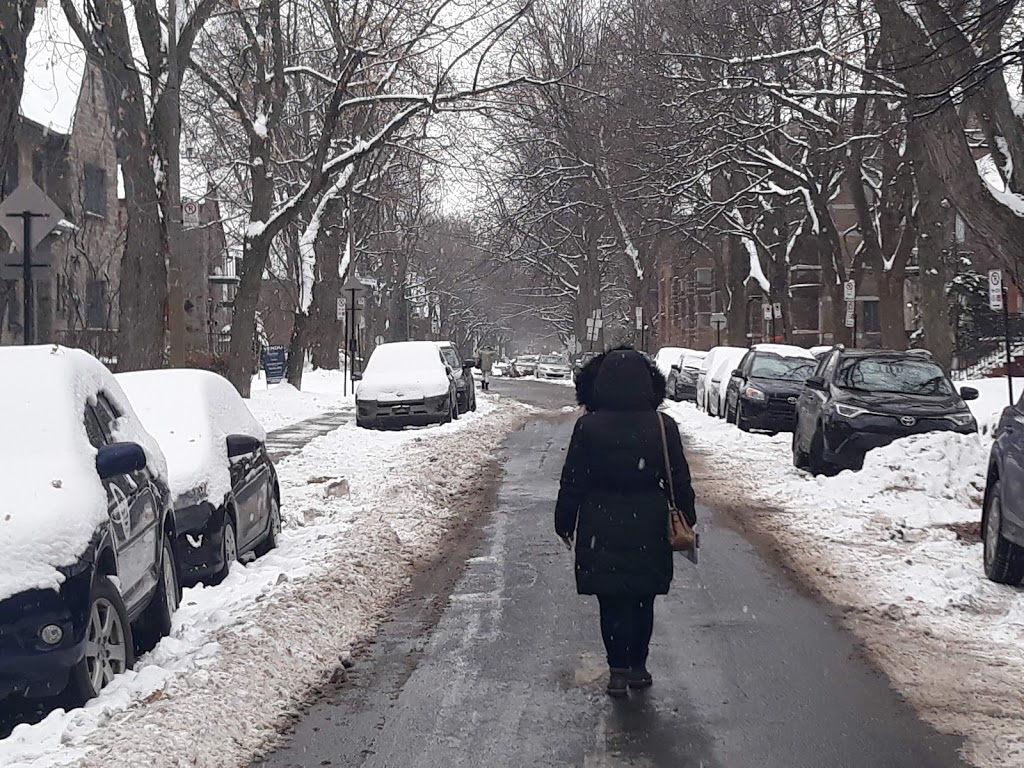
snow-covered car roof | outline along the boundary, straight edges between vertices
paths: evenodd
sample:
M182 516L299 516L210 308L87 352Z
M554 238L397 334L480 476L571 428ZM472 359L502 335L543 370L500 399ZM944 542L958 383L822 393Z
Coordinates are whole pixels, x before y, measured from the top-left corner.
M449 379L436 342L424 341L387 343L376 347L369 360L356 393L359 400L411 400L444 395L449 391Z
M752 347L755 351L768 353L778 355L782 357L790 357L814 360L814 354L808 349L792 345L769 343L756 344Z
M4 439L0 439L0 484L4 489L0 518L0 600L33 588L58 588L64 578L58 569L73 565L85 551L99 527L108 519L107 495L95 465L97 451L90 442L84 422L86 404L96 405L98 395L103 394L121 415L113 426L116 441L138 443L145 451L149 469L157 476L167 478L164 457L155 440L147 434L110 370L84 351L52 346L0 348L0 415Z
M230 471L226 440L228 435L244 435L265 441L265 431L252 415L242 398L227 380L212 372L189 369L174 369L136 372L117 375L117 379L134 406L144 426L156 439L166 455L170 489L176 498L189 495L192 503L205 500L220 505L231 488Z
M680 367L686 367L699 368L701 363L706 357L708 353L702 351L688 350L680 359Z
M742 348L723 348L714 360L714 368L708 371L711 375L711 380L718 378L723 381L729 378L728 373L737 366L749 350Z
M745 348L739 347L719 346L711 349L704 358L701 364L700 370L706 372L712 371L718 358L729 351L734 351L738 350L744 353L749 350Z

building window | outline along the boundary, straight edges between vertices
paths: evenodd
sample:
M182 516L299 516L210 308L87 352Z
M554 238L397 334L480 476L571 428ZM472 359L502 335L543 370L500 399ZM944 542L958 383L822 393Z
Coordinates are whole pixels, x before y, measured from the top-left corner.
M713 285L713 270L709 268L697 268L695 271L695 280L698 289L710 289Z
M867 333L881 333L880 302L877 300L867 300L862 302L862 332Z
M59 315L63 316L67 308L68 281L66 276L62 273L58 272L56 275L56 310Z
M87 282L86 289L86 324L89 329L103 329L106 325L106 280L92 279Z
M102 216L106 215L107 210L106 177L105 170L96 166L86 165L84 169L84 208L86 212Z

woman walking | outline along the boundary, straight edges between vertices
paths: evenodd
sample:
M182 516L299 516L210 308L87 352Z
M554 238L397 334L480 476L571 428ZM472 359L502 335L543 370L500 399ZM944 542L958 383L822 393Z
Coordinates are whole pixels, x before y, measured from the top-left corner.
M578 379L577 399L588 411L577 422L566 457L555 514L555 532L570 545L575 536L577 589L580 594L598 596L600 621L610 672L607 693L618 698L627 695L627 688L645 689L654 682L647 668L648 649L653 629L655 596L667 594L673 575L673 555L667 536L669 475L674 487L677 506L691 526L696 522L691 480L676 422L656 411L665 398L666 380L647 357L631 349L616 349L589 362ZM666 471L661 427L665 428L670 468Z

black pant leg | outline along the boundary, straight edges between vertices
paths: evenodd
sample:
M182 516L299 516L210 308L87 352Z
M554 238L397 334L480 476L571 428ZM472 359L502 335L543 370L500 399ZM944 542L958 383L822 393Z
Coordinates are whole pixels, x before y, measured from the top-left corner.
M648 658L650 641L653 633L655 595L646 595L634 599L631 606L631 626L632 630L630 641L629 666L638 669L645 667Z
M602 636L606 650L609 668L624 669L630 667L630 648L634 633L632 620L634 599L629 597L614 595L598 595Z

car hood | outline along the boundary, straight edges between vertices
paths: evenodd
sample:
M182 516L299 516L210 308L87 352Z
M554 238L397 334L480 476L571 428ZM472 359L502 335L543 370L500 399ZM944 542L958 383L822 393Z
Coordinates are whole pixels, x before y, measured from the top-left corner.
M834 387L835 401L878 413L897 416L908 415L920 417L967 411L967 406L959 395L916 395L896 393L862 393Z
M781 380L756 377L752 377L748 380L748 384L762 390L767 394L775 396L797 396L803 391L804 385L803 381Z
M358 400L393 402L411 401L446 395L450 390L450 380L442 372L410 370L398 374L392 370L383 375L375 375L368 372L358 386L356 393Z

